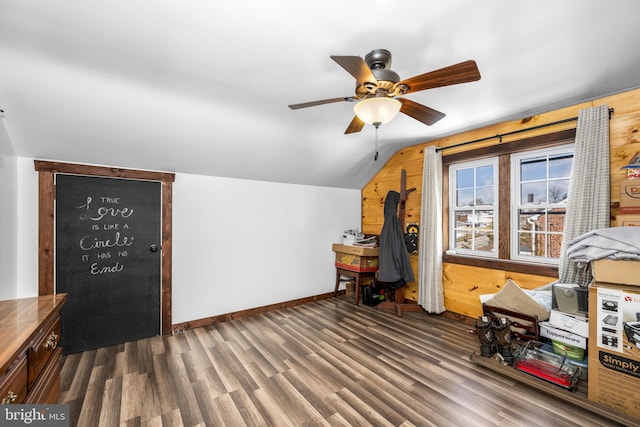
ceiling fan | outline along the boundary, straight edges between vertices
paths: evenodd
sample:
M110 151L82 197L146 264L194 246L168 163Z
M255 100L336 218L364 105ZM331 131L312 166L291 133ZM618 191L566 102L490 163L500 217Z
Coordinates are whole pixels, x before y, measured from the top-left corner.
M356 80L355 96L342 97L289 105L292 110L338 102L358 102L353 108L356 114L344 134L359 132L367 122L376 127L390 121L399 111L427 125L432 125L444 117L444 113L399 96L419 91L479 80L481 76L474 60L470 60L402 80L397 73L390 69L391 61L391 53L384 49L375 49L368 53L364 59L359 56L330 56L334 61L352 75Z

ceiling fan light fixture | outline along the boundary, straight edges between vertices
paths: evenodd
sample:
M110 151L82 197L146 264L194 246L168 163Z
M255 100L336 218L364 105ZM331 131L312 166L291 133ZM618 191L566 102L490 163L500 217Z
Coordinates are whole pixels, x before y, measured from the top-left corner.
M357 117L365 123L377 126L387 123L393 119L398 113L402 105L401 101L394 98L384 97L372 97L360 101L354 105L354 111Z

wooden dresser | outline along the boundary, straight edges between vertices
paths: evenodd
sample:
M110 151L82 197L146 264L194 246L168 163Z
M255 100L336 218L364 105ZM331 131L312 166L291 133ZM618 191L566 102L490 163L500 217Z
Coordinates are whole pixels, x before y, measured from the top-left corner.
M60 334L60 310L65 301L66 294L60 294L37 297L0 301L0 404L12 403L53 404L58 402L60 391L60 358L62 350L58 345Z

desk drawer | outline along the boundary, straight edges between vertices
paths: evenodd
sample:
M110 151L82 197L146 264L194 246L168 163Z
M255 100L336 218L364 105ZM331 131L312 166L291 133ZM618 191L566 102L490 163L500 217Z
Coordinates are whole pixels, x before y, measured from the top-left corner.
M27 359L24 353L12 367L0 379L0 404L20 404L24 402L27 392Z
M58 316L53 323L46 328L43 328L43 333L39 335L35 342L28 350L28 382L29 390L40 375L43 369L56 352L58 345L60 334L60 319Z

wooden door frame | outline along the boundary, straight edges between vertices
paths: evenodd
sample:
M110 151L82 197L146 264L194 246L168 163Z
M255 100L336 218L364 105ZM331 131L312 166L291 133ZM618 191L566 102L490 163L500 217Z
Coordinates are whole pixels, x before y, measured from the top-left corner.
M172 214L172 184L175 180L175 174L171 173L135 170L77 164L34 160L35 170L39 173L38 194L39 205L38 210L38 273L39 295L49 295L54 294L54 263L55 243L54 239L55 219L55 185L54 174L59 173L117 178L161 181L162 213L161 236L162 241L161 262L162 273L161 280L161 331L164 336L172 333Z

